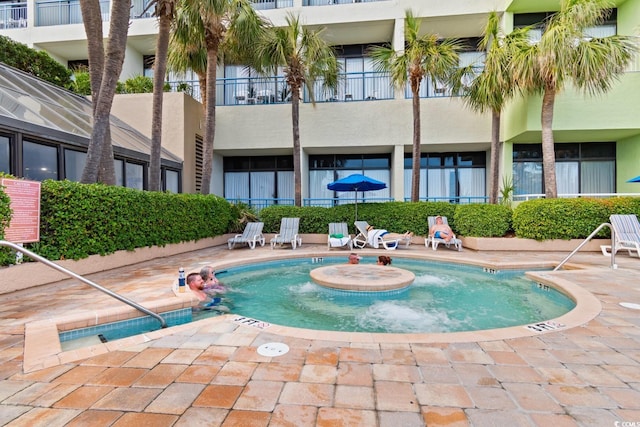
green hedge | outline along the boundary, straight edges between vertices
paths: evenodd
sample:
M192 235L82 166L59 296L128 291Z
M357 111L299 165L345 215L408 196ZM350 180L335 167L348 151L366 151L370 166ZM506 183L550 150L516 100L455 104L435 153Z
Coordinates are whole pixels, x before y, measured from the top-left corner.
M315 207L271 206L261 210L257 219L247 207L231 205L225 200L214 195L180 194L149 192L99 184L87 185L66 181L45 180L42 184L40 242L28 244L28 248L49 259L81 259L93 254L106 254L148 246L160 246L221 235L228 232L238 232L239 225L258 219L265 223L264 232L278 233L282 217L300 217L300 233L326 234L328 222L347 222L351 234L357 233L354 226L355 212L353 203L329 208ZM622 197L606 199L577 198L573 199L540 199L520 203L513 211L507 206L483 204L456 205L445 202L416 202L361 203L357 205L358 218L378 227L401 233L410 229L417 236L426 236L428 232L427 216L443 215L447 217L453 230L461 236L500 237L513 230L518 237L540 240L553 239L583 239L613 214L636 214L640 218L640 198ZM9 200L0 187L0 237L4 236L4 229L10 217ZM6 250L0 250L0 264L5 265L13 261L13 256ZM609 228L604 228L599 237L609 237Z
M566 199L541 199L524 202L518 205L513 211L513 228L517 237L540 240L557 239L583 239L589 236L600 224L609 222L609 216L613 214L636 214L640 219L640 198L622 197L606 199L578 198ZM610 237L609 227L604 227L597 237Z
M230 204L225 200L214 195L175 194L143 191L99 184L85 185L74 182L46 180L42 183L40 241L29 245L29 249L49 259L81 259L93 254L108 254L120 250L132 250L136 248L197 240L223 234L227 231L232 220Z
M466 205L459 205L456 210L454 215L456 230L461 236L488 237L500 237L505 235L511 228L511 223L512 211L508 206L488 204L470 204Z
M411 230L416 235L426 236L428 232L427 216L443 215L449 217L451 227L456 231L454 215L457 206L446 202L387 202L385 203L361 203L357 204L358 219L366 221L375 227L401 233ZM314 233L327 234L328 222L347 222L351 234L357 233L354 225L355 217L355 211L353 203L329 208L315 207L271 206L260 211L259 218L265 225L263 230L267 233L275 233L279 232L281 217L300 217L300 234Z

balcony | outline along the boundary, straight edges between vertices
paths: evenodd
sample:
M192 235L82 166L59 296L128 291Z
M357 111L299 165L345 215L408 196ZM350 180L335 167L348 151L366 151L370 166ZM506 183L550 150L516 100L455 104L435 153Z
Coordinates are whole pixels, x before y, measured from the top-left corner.
M366 3L384 1L389 1L387 0L303 0L303 6L313 6L336 5L343 4L362 3Z
M0 3L0 29L23 28L27 26L27 6L26 2L21 2L19 3Z
M79 24L83 23L82 15L80 5L80 0L48 0L35 3L35 26L51 26L60 25ZM107 22L110 18L110 1L101 1L100 4L102 15L102 20Z
M217 79L216 95L217 99L216 105L224 106L237 105L276 104L287 103L291 101L290 91L283 76L275 77L246 77ZM341 74L338 88L331 90L324 88L322 81L316 82L314 89L314 97L316 102L341 102L381 100L394 98L394 89L387 73L369 72L355 72ZM201 101L199 82L195 81L168 81L172 91L182 91ZM302 102L312 102L308 92L305 88L302 98Z
M252 5L255 10L262 10L275 9L288 8L293 7L294 0L251 0Z

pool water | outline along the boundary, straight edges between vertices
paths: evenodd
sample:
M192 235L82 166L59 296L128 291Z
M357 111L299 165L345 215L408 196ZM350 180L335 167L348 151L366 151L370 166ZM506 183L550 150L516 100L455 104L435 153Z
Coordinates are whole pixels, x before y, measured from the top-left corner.
M310 280L309 273L312 269L325 265L345 263L344 257L283 260L233 268L217 273L217 277L230 289L227 296L232 313L280 325L320 330L403 333L456 332L499 328L540 322L558 317L571 310L576 303L558 291L538 284L524 277L523 271L496 271L473 266L395 258L392 266L411 270L416 276L414 283L407 288L398 291L372 292L343 291L321 287ZM375 264L375 257L365 257L360 264ZM194 321L211 314L194 312Z

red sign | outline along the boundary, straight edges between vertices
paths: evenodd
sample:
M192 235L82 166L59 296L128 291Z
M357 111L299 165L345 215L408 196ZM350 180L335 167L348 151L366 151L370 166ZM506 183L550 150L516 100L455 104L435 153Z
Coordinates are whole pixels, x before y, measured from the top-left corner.
M4 192L10 197L10 207L12 210L12 215L9 227L4 230L5 235L4 239L14 243L26 243L39 241L40 203L40 199L41 183L36 181L19 180L2 178L0 183L4 188Z

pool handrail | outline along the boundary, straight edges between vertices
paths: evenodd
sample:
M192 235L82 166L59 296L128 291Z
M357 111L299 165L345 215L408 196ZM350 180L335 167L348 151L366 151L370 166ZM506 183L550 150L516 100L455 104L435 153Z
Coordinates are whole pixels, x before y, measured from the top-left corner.
M144 313L157 319L161 324L162 329L167 327L165 319L152 311L123 296L101 286L43 257L31 251L26 249L19 245L5 240L0 240L0 246L6 246L24 254L37 261L41 262L49 267L68 275L98 290L103 292L112 297Z
M615 231L610 223L602 223L576 248L555 267L552 271L557 271L576 253L594 237L599 231L605 227L608 227L611 231L611 236L612 248L614 248L615 240ZM617 269L617 266L615 262L615 249L612 249L611 254L610 269Z

